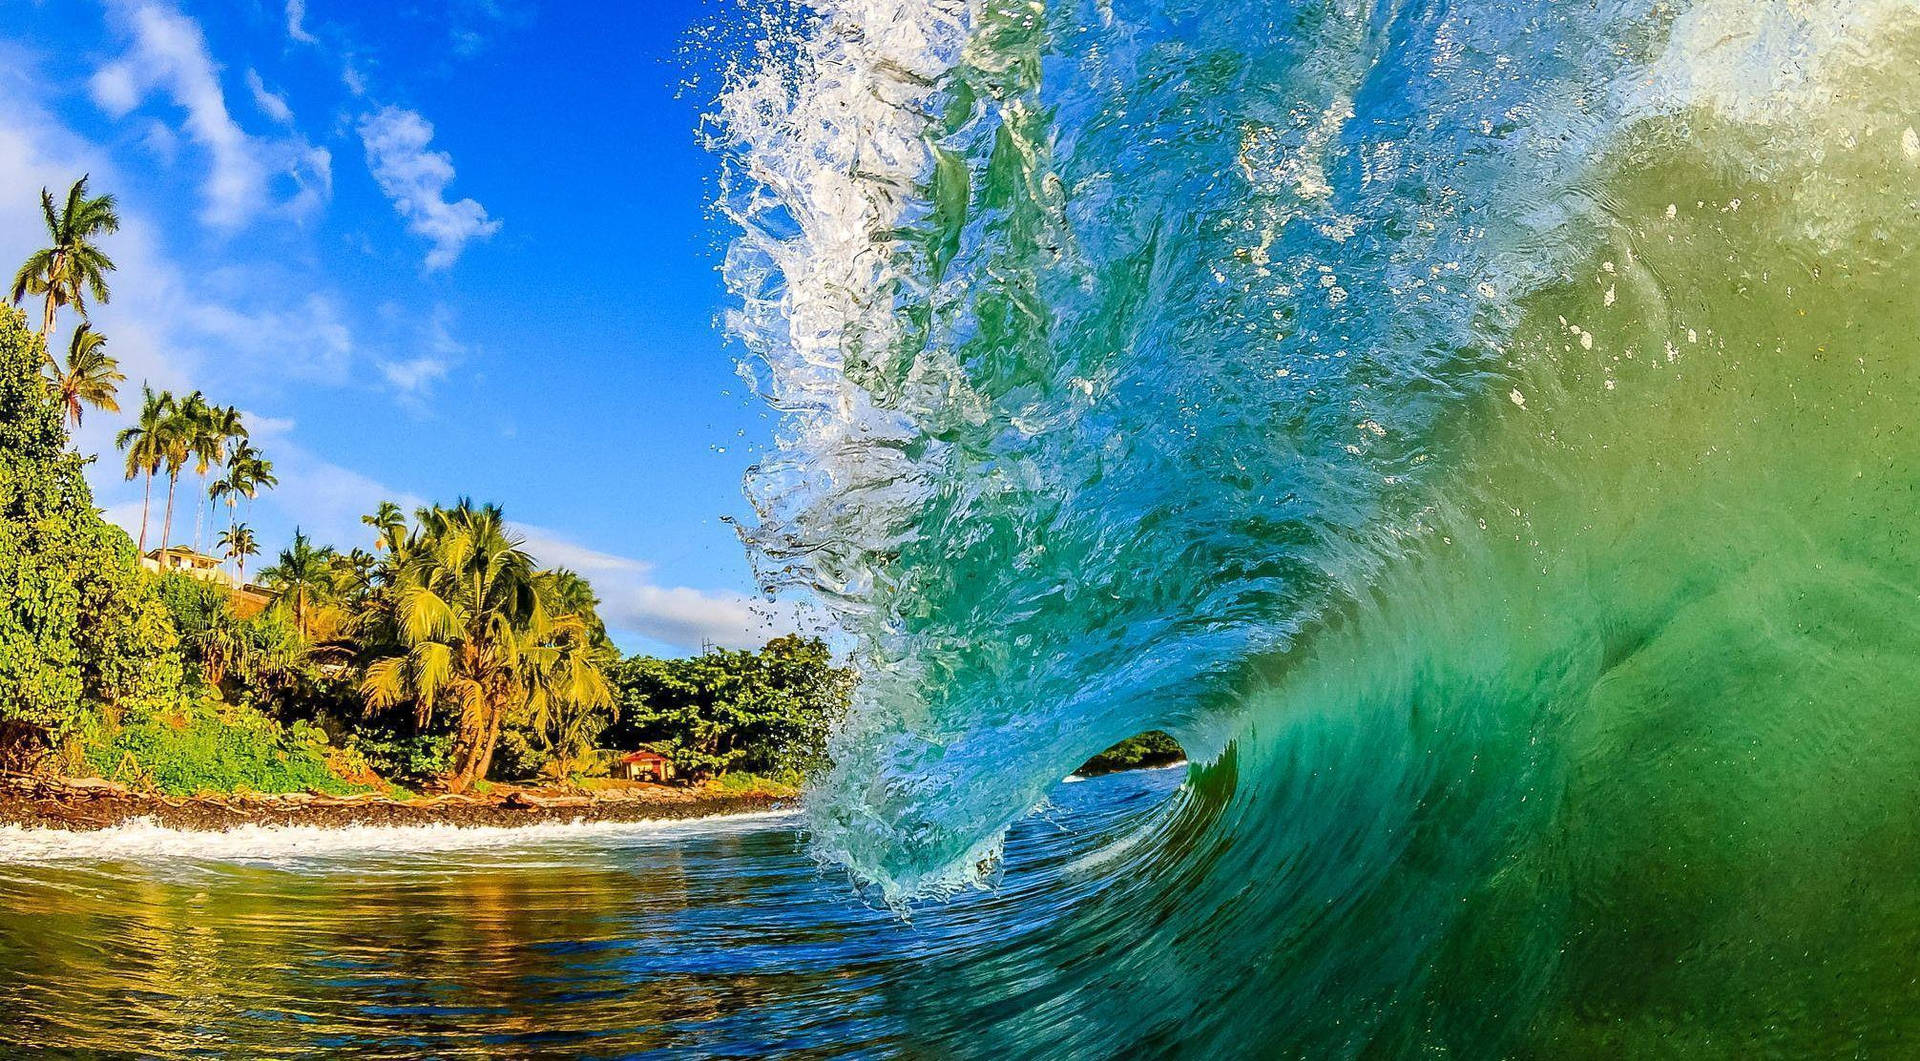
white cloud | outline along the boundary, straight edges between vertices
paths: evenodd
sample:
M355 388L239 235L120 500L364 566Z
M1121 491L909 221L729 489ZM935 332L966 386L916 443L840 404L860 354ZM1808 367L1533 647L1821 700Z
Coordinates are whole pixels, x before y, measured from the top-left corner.
M165 123L157 120L153 120L146 123L145 129L140 138L140 142L166 167L171 167L177 160L179 152L179 138L172 128Z
M326 148L309 145L303 138L294 142L293 165L286 171L298 190L285 204L287 212L296 217L305 217L317 212L332 196L331 154Z
M268 174L247 137L230 115L199 25L176 12L151 4L113 6L133 42L127 55L97 71L91 82L95 102L112 117L122 117L141 104L149 93L162 89L188 114L184 124L189 136L211 154L212 168L205 190L208 201L206 219L211 223L232 227L250 218L268 202Z
M446 375L451 367L444 361L429 356L399 361L384 361L379 365L383 376L391 385L404 394L416 394L422 391L430 384Z
M257 366L254 371L271 373L271 377L341 385L349 380L356 347L354 333L344 321L342 307L333 296L316 292L284 305L241 307L220 301L192 302L178 306L174 319L200 343L218 348L221 352Z
M283 97L270 91L257 71L249 68L246 74L246 82L251 92L256 106L262 114L279 124L290 126L295 122L292 110Z
M732 648L757 648L770 639L799 630L801 625L794 608L733 592L658 585L652 563L602 552L573 543L550 531L519 524L516 529L526 538L525 549L543 566L568 568L588 578L601 602L599 614L612 630L644 637L685 650L696 650L708 645Z
M317 38L306 29L304 22L306 15L306 0L286 0L285 11L287 34L293 41L309 44L318 44Z
M532 24L536 14L534 4L525 0L447 0L444 17L454 53L461 58L473 58L487 49L498 31L523 29Z
M450 155L429 149L434 127L415 111L389 106L361 117L359 128L370 170L383 193L390 199L410 231L429 240L433 245L424 262L429 270L444 268L456 261L468 241L490 237L502 223L489 217L484 207L470 197L449 203L445 191L456 175Z
M203 220L219 228L237 228L275 205L272 183L277 174L287 174L298 188L286 205L295 212L311 211L330 193L330 156L296 137L281 141L258 140L248 135L233 118L220 85L219 73L198 23L159 0L110 0L111 19L130 42L126 54L98 70L89 82L95 103L113 118L123 118L156 93L162 93L186 113L182 125L188 138L207 152L211 166L203 187Z
M378 316L385 325L384 344L387 349L402 351L400 355L378 360L379 370L401 403L419 412L428 411L424 401L435 382L446 377L468 353L468 348L452 335L453 313L443 304L435 305L428 314L393 302L379 307Z

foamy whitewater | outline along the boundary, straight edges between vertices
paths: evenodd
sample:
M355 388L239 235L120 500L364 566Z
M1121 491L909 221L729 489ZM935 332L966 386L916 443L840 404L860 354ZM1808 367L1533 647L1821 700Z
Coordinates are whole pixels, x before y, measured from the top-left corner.
M436 825L339 827L246 825L220 831L175 829L142 819L94 831L0 826L0 864L125 862L150 865L208 862L294 867L308 864L324 872L340 857L388 857L437 861L449 855L543 852L559 846L628 843L656 840L669 842L688 834L762 828L794 818L792 812L764 812L655 822L571 822L509 827Z
M742 229L728 264L750 376L785 419L779 447L749 477L763 577L823 600L856 647L861 700L807 809L815 850L895 902L992 881L1003 835L1076 763L1126 735L1163 727L1203 762L1156 832L1107 865L1123 883L943 983L946 991L1019 1002L984 1040L931 1039L961 1053L1337 1056L1816 1055L1899 1052L1916 1034L1913 947L1920 938L1920 580L1914 250L1920 239L1920 5L1908 0L1595 1L1121 0L1021 4L824 0L734 81L719 110L726 214Z

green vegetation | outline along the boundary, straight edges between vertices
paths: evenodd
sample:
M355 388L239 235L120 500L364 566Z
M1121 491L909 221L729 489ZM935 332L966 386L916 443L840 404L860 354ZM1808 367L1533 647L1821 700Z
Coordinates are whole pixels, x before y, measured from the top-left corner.
M1184 750L1171 735L1158 730L1142 733L1122 741L1089 760L1074 772L1082 776L1091 776L1127 770L1170 765L1186 759Z
M648 746L668 756L683 776L710 776L736 771L790 777L812 771L824 760L827 732L849 704L852 684L851 672L833 667L824 642L790 635L770 642L759 652L714 649L691 659L666 660L638 657L620 661L611 676L619 701L618 718L609 734L618 747Z
M730 791L781 791L823 761L826 729L847 707L852 682L818 639L780 638L757 652L714 649L689 660L623 658L607 635L591 585L572 571L542 568L496 506L461 501L406 513L387 501L362 520L374 533L373 551L318 544L299 531L249 586L246 566L262 549L237 507L276 485L271 462L255 449L237 408L145 387L131 423L115 435L126 479L144 478L139 545L100 518L67 435L89 408L115 414L121 372L85 316L85 295L105 303L111 263L93 241L117 228L111 196L89 197L82 179L59 208L42 192L50 246L32 256L15 277L14 302L43 295L43 329L32 332L22 311L0 308L0 690L0 759L10 767L93 773L166 792L348 790L394 779L481 792L491 779L577 781L605 773L617 754L646 745L670 757L682 779L725 778ZM179 482L192 471L193 551L211 539L235 574L173 570ZM167 483L154 571L143 569L155 478ZM81 314L61 365L46 355L60 308Z
M316 791L339 795L362 787L344 779L323 731L305 722L283 727L258 712L242 708L219 709L209 705L184 714L152 717L120 727L89 747L86 761L100 776L178 796L208 791L250 791L270 793Z
M198 662L203 685L229 700L250 703L278 719L311 721L385 778L477 791L486 780L569 782L605 774L616 753L647 746L671 758L680 778L697 780L750 771L789 786L824 761L826 730L848 707L853 680L819 639L779 638L757 652L713 649L690 659L623 658L607 636L590 584L572 571L540 568L497 508L463 500L450 507L427 506L408 518L388 503L363 521L378 534L375 553L315 544L301 532L259 578L278 594L272 606L254 620L234 620L182 589L167 594L187 659Z
M10 747L35 737L49 746L65 741L91 716L109 720L166 706L176 694L181 677L174 633L150 583L140 575L127 535L105 523L94 509L79 457L66 451L67 438L56 405L39 374L45 348L19 312L0 310L0 688L8 692L0 711L0 735Z
M430 732L439 707L453 727L449 787L462 792L488 774L503 726L511 713L520 712L550 746L555 718L610 705L611 695L600 667L611 656L590 599L568 601L561 592L560 573L539 571L508 530L499 508L462 502L453 508L421 510L418 526L388 549L373 570L358 621L368 662L360 688L374 710L411 706L416 731Z
M126 378L118 369L118 362L105 352L106 338L84 322L73 333L64 365L53 366L51 385L64 418L76 429L81 425L86 407L90 406L108 412L118 412L117 384Z

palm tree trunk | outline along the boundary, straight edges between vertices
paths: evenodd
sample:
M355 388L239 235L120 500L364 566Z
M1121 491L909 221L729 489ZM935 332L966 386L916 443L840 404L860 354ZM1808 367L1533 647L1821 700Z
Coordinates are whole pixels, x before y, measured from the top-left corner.
M487 775L505 711L496 694L488 693L483 698L485 717L477 720L462 719L456 739L454 774L449 783L450 790L462 794Z
M146 552L145 545L147 538L151 494L152 474L150 469L146 474L143 501L142 518L138 549L139 555L144 558Z
M198 492L195 503L195 525L193 543L193 549L196 553L201 551L202 521L206 491L206 475L203 473L198 476Z
M472 785L479 756L478 751L484 731L484 724L469 721L463 718L459 724L455 735L453 772L448 781L449 790L454 793L465 793Z
M474 727L478 731L469 742L464 760L456 774L453 790L459 792L468 791L473 785L487 776L500 731L503 711L499 706L489 703L486 721Z
M46 296L41 336L45 347L46 358L53 360L53 354L51 344L51 335L54 327L56 310L56 293L51 285Z
M492 758L496 748L505 710L496 705L490 713L491 717L481 747L478 768L475 773L474 780L484 780L489 773Z
M163 574L166 570L169 553L171 518L173 513L175 492L178 478L177 473L171 473L163 523L163 534L160 548L159 565Z

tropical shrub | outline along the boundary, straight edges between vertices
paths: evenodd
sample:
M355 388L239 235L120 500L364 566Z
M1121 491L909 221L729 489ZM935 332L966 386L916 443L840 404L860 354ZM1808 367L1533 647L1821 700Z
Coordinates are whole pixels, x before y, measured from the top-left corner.
M345 740L346 747L361 756L370 768L387 778L415 782L441 778L452 772L454 759L454 736L449 725L442 725L433 730L416 732L408 721L393 713L377 713L358 721Z
M188 685L203 691L217 689L236 658L243 652L238 618L233 613L228 592L209 582L180 572L169 572L153 578L157 596L166 609L178 638Z
M89 711L102 712L110 722L124 713L160 710L180 700L180 670L171 623L141 571L127 535L101 520L82 475L80 457L65 451L66 435L39 371L43 348L18 311L0 310L0 690L0 719L13 735L50 745L75 730Z
M123 725L89 745L86 761L103 777L182 796L205 791L252 791L268 793L316 791L343 795L360 787L342 779L330 765L328 741L322 730L302 722L286 728L253 710L202 704L177 714L158 714Z

